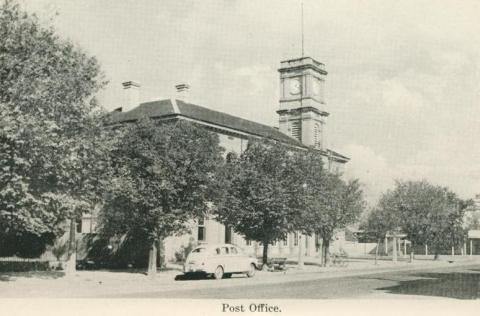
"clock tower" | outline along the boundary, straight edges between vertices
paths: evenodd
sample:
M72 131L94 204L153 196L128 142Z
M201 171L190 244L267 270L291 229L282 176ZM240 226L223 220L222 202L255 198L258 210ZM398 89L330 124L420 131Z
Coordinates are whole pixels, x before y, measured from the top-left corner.
M324 86L327 73L323 64L309 57L303 57L301 58L282 61L279 71L280 75L280 103L278 112L279 116L279 130L284 133L300 141L304 144L318 149L322 149L324 145L323 136L323 128L326 118L329 114L324 109L325 105L324 96Z

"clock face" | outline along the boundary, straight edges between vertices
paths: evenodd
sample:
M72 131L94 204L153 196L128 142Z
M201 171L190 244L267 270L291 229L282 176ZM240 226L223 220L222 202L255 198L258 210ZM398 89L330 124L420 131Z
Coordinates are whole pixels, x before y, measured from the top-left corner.
M299 94L301 90L301 84L299 79L298 78L296 79L291 79L289 82L289 93L293 95Z

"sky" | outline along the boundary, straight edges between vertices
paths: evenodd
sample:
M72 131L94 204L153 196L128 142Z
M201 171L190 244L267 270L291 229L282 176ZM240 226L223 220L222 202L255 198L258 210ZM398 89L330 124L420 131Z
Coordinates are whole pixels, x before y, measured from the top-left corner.
M447 186L463 198L471 198L480 191L480 62L480 1L420 0L348 0L304 0L305 54L325 64L328 74L326 84L326 109L330 113L326 127L326 146L350 157L345 176L361 179L368 202L373 204L383 192L393 187L395 180L427 180L435 184ZM25 8L45 21L53 17L58 32L98 58L109 84L99 95L100 102L107 110L119 107L122 102L122 81L135 80L141 83L141 102L175 96L175 84L190 83L189 101L197 104L269 125L278 126L279 75L277 71L281 60L301 57L301 0L103 0L63 1L55 0L20 0Z

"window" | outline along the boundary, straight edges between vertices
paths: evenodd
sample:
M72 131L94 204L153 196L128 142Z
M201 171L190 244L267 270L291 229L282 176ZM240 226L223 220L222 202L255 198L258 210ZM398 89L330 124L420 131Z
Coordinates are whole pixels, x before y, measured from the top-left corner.
M277 245L277 241L275 240L271 242L272 247L273 246L276 246Z
M76 221L76 232L78 233L82 233L82 220L78 220L80 221Z
M227 225L225 225L225 243L230 244L228 243L232 243L232 231L231 227L230 227Z
M291 136L296 139L300 141L301 139L301 121L297 120L298 121L292 121L291 124Z
M297 232L295 232L294 235L294 246L298 246L299 236Z
M200 218L198 221L198 231L197 240L200 241L205 241L206 239L206 231L204 218Z
M252 244L251 240L247 239L246 240L246 244L247 246L251 246Z
M317 250L318 252L319 250L322 242L320 236L317 234L315 234L315 246Z
M283 245L286 246L288 245L288 236L286 236L283 240Z
M235 255L239 253L238 252L236 248L234 247L230 247L230 253Z

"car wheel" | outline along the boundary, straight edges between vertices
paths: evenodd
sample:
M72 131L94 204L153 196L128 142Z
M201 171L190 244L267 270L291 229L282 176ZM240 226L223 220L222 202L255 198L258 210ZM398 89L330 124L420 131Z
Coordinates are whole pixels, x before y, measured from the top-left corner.
M248 271L247 272L247 277L251 278L252 277L255 275L256 269L255 265L254 264L250 264L250 267Z
M224 272L223 268L222 266L218 266L215 271L213 275L215 279L219 280L222 279Z

